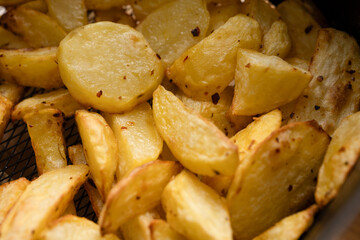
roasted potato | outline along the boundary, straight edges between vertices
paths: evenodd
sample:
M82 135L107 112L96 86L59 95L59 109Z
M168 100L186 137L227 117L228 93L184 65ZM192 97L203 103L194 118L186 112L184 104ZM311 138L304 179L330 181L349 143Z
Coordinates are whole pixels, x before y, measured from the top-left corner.
M20 5L20 7L22 7L32 9L46 14L48 11L48 7L45 1L46 0L34 0L32 1L28 1Z
M0 139L2 139L3 135L4 132L8 124L10 117L11 112L13 105L13 103L8 99L6 97L0 96Z
M267 55L279 56L281 58L285 58L288 54L291 48L291 39L288 33L287 27L286 23L281 20L276 20L278 21L273 22L268 32L264 35L263 40L263 44L262 53L266 54Z
M26 48L30 46L22 39L18 36L15 35L11 32L0 26L0 48L3 49L11 49Z
M185 240L185 238L174 230L171 227L167 222L161 219L156 219L152 221L151 222L149 228L150 228L151 236L151 240Z
M24 88L14 83L5 82L1 82L3 83L0 83L0 96L4 97L11 101L13 104L17 104L22 97L24 92Z
M166 4L171 2L174 0L143 0L139 1L135 0L129 0L131 1L131 5L133 9L136 19L141 21L143 20L154 11Z

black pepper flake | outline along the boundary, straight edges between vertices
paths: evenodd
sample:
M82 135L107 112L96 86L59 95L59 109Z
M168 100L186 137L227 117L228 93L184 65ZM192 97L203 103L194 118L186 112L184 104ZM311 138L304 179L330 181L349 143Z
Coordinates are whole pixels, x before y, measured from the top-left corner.
M280 153L280 149L278 148L276 148L275 151L276 153Z
M118 99L121 100L122 100L122 96L119 96Z
M303 95L304 98L308 98L308 95Z
M0 57L4 57L4 54L0 54Z
M306 30L304 30L306 34L309 34L313 28L313 25L309 25L309 26L304 29Z
M138 98L140 98L145 95L143 94L141 94L136 97Z
M288 186L288 191L291 192L293 188L293 186L291 185Z
M45 104L46 104L46 101L43 101L40 103Z
M155 74L154 73L154 68L151 72L151 75Z
M156 53L156 57L161 60L161 56L160 55Z
M264 48L263 47L263 44L260 44L260 49Z
M227 137L229 134L227 128L224 128L224 132Z
M127 79L126 75L122 77L124 78L122 79L126 80Z
M140 198L140 196L136 196L136 200L139 200Z
M97 97L101 97L103 93L101 89L100 91L98 91L96 95Z
M221 173L216 170L214 170L214 173L217 175L221 175L219 174Z
M121 127L122 130L126 130L128 128L124 126Z
M351 65L352 63L352 61L350 59L348 62L348 65Z
M191 30L191 32L194 37L198 37L200 34L200 28L198 27L194 28L196 29Z
M171 79L168 81L171 83L174 81Z
M186 56L183 61L184 63L188 58L188 56Z
M185 88L188 88L188 85L185 85Z
M316 105L314 107L315 110L319 110L320 108L320 106Z
M34 125L30 125L29 123L29 127L32 128L33 126Z
M218 93L216 93L211 96L213 104L215 104L215 105L219 102L220 98L220 97Z
M245 66L246 68L250 68L251 64L249 63L248 62Z
M350 90L352 90L352 84L350 82L347 84L347 88Z
M69 178L70 180L74 178L72 177Z
M350 74L353 74L357 71L353 70L347 70L346 72Z
M352 77L351 80L354 81L355 81L355 77Z
M323 76L317 76L317 79L316 77L317 81L322 82L324 80Z
M52 115L55 117L59 117L60 115L60 113L56 113Z
M290 118L293 118L294 116L294 112L290 113Z

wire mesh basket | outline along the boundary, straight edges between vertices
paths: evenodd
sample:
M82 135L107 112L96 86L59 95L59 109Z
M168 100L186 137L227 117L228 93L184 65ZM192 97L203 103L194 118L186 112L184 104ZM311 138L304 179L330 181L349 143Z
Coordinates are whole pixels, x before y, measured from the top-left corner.
M27 125L22 121L9 122L4 134L4 136L0 145L0 184L23 177L27 178L28 180L32 180L38 176L34 153L29 135L28 136ZM94 221L98 220L92 208L86 192L82 186L74 199L75 204L78 216L82 216ZM65 123L63 133L66 140L66 145L70 146L81 142L74 119L74 118L65 119ZM25 98L33 95L45 92L41 89L28 89L25 94ZM70 164L69 158L67 163Z

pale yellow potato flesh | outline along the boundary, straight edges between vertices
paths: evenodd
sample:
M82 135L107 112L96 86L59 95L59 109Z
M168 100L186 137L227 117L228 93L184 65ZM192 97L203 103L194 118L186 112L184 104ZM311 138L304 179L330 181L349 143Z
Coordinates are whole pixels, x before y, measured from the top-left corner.
M52 48L24 49L10 50L0 49L0 70L2 78L7 81L15 83L22 86L38 87L47 89L63 87L63 83L60 77L56 57L57 47L50 47Z
M113 7L122 7L123 5L130 4L132 0L85 0L85 5L88 10L104 10L109 9Z
M18 36L15 35L11 32L2 27L0 27L0 48L3 49L13 49L26 48L30 46L22 39Z
M18 103L19 101L22 97L24 92L24 88L14 83L4 82L3 81L0 85L0 94L1 96L6 98L12 102L14 104Z
M154 160L158 159L163 147L163 141L156 128L153 116L153 112L149 103L144 102L128 112L121 114L103 114L104 117L113 131L116 138L119 158L119 162L116 173L117 180L120 180L123 176L137 167Z
M136 168L113 187L102 210L99 220L99 224L101 227L101 232L104 233L116 232L119 227L131 218L150 210L160 204L161 193L171 178L180 172L182 168L180 164L172 161L165 161L157 160Z
M171 66L172 63L182 55L182 53L203 39L206 35L210 19L204 0L176 0L162 6L148 15L140 24L137 28L145 37L154 51L159 55L161 59L167 66Z
M134 217L128 220L128 221L121 225L121 232L124 238L124 239L129 240L152 240L151 236L150 227L151 222L155 219L161 218L155 209L149 211Z
M171 2L175 0L140 0L142 1L134 0L129 0L131 1L131 5L132 7L137 20L143 21L141 20L143 20L154 11L166 4Z
M118 24L110 22L99 22L81 27L69 33L59 46L58 53L59 70L64 83L73 97L79 102L83 104L106 112L117 113L129 110L138 104L151 98L152 93L161 82L164 74L164 70L160 60L149 46L143 35L127 25Z
M286 23L281 20L276 20L271 26L271 27L268 32L264 35L263 40L263 47L262 52L267 55L279 56L279 57L284 59L288 54L291 48L291 39L288 33L287 27Z
M256 150L245 159L238 167L228 193L227 198L233 231L236 239L251 239L267 229L283 218L300 210L312 203L316 184L316 178L328 145L330 141L330 137L323 131L315 121L309 121L290 124L275 131L258 146Z
M323 165L321 166L318 178L318 182L315 194L315 198L318 205L322 207L326 205L337 196L342 185L346 180L350 172L355 165L360 155L360 111L343 119L338 127L335 131L324 159Z
M30 183L27 179L22 177L16 180L9 182L0 185L0 227L10 209L12 208L26 188L29 184Z
M154 93L153 100L153 112L156 125L160 134L176 158L180 161L183 166L196 173L204 175L212 176L221 174L230 176L233 174L238 162L237 146L229 140L216 126L188 108L172 93L160 86Z
M48 9L49 15L55 19L63 29L68 32L74 29L87 24L88 23L87 14L87 10L85 6L84 0L46 0L47 5Z
M328 134L332 135L342 119L351 114L359 111L360 93L360 83L355 80L360 79L360 49L355 39L346 33L330 28L326 28L319 31L316 47L316 51L310 65L310 71L313 77L308 86L300 97L294 110L294 116L290 121L305 121L315 119Z
M259 24L253 19L244 15L239 14L229 19L227 22L197 44L186 51L176 60L167 73L169 79L172 79L175 84L187 95L196 99L206 100L210 100L213 95L222 92L234 78L236 62L236 56L238 48L242 48L259 49L261 42L261 32Z
M234 115L253 115L263 113L274 109L280 106L290 102L298 97L307 86L311 79L311 74L307 71L293 66L276 56L268 56L251 50L239 49L237 57L237 63L235 77L235 91L231 110Z
M260 25L261 29L264 34L268 32L272 25L274 21L280 19L280 15L278 11L276 10L275 6L270 3L270 1L264 0L247 0L242 5L241 13L250 17L254 18Z
M318 210L318 205L313 205L308 208L304 210L289 216L283 219L267 230L253 239L254 240L271 240L275 239L280 240L295 240L299 239L304 232L312 225L314 220L314 216Z
M176 95L186 106L190 108L203 117L215 124L226 136L231 137L237 133L240 130L247 126L252 120L252 116L240 116L236 118L232 119L228 116L234 93L234 87L228 87L216 97L209 101L203 100L205 101L198 100L188 97L180 91L177 92Z
M213 31L217 29L224 24L225 24L228 19L240 13L241 8L241 4L240 1L239 1L229 4L222 4L220 5L212 3L212 2L208 4L208 8L210 16L210 21L208 30L206 35L210 35Z
M10 117L11 112L13 105L13 103L8 99L6 97L0 96L0 139L2 139L3 135L4 132L8 124Z
M43 13L47 13L48 11L48 7L45 1L46 0L32 0L34 1L29 1L24 3L21 5L19 6L22 7L32 9Z
M60 42L66 35L66 33L60 25L53 19L47 15L43 13L27 8L23 7L19 7L9 11L2 17L1 22L7 25L10 30L23 38L31 47L36 48L49 47L53 46L57 46Z
M84 107L73 99L67 89L60 89L56 90L42 94L38 94L31 97L25 99L16 105L13 110L11 114L12 120L19 120L23 118L26 114L43 109L50 108L59 109L63 113L65 117L69 117L73 116L76 110L83 109Z
M109 234L101 237L100 231L100 227L95 223L85 218L71 215L66 215L56 220L49 225L40 235L37 239L40 240L85 240L83 239L90 240L120 240L117 236L113 234Z
M34 239L46 226L50 221L59 217L66 208L82 184L86 181L89 170L87 166L83 165L72 165L57 169L43 174L38 178L30 183L7 215L0 228L0 235L2 240L19 239Z
M44 109L27 114L24 117L24 121L26 122L28 131L35 154L37 169L40 174L59 168L65 167L67 164L65 149L65 140L63 134L63 127L64 119L60 110L54 109L48 108L50 109Z
M104 202L113 185L116 168L118 164L118 156L116 140L113 132L105 120L100 114L86 111L87 110L79 110L75 112L75 119L82 142L85 156L90 169L91 174L99 192Z
M161 199L162 205L166 213L166 218L171 227L184 236L189 240L204 239L214 240L215 239L223 240L232 239L232 232L229 215L225 200L218 195L215 191L195 177L194 175L186 170L184 170L171 181L165 188L162 194Z
M152 221L149 227L150 227L151 235L151 240L184 240L186 239L174 230L171 227L167 222L161 219L156 219Z
M309 61L315 51L317 35L321 27L316 21L313 17L303 6L300 1L294 0L286 0L278 5L277 10L280 12L282 20L287 24L288 32L292 41L292 47L288 57L297 57Z

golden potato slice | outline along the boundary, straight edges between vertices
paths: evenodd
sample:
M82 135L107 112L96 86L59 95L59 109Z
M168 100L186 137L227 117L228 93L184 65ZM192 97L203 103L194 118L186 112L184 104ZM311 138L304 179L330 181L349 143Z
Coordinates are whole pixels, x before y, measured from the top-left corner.
M207 10L205 2L202 0L175 0L165 5L154 11L142 21L137 30L141 32L147 40L152 48L157 53L167 66L170 66L174 61L180 57L183 52L197 43L205 37L209 24L209 14Z
M275 239L280 240L295 240L299 239L304 232L311 226L314 220L314 216L318 210L317 205L313 205L308 208L302 211L289 216L283 219L267 230L252 240L271 240Z
M85 5L87 9L92 10L104 10L109 9L113 7L121 7L127 4L130 4L132 0L85 0Z
M84 105L93 107L106 112L117 113L130 109L139 103L143 102L151 98L152 93L161 82L164 74L162 65L155 52L151 49L141 33L128 26L109 22L98 22L98 23L87 25L71 32L61 43L58 51L59 67L62 78L71 95L78 101Z
M234 93L234 87L226 87L224 91L219 94L210 101L206 101L196 100L188 97L180 91L175 95L187 106L203 117L215 124L226 136L231 137L237 133L237 132L245 127L252 121L252 117L248 116L241 116L236 119L235 118L235 122L230 120L227 115L229 111L232 101Z
M50 16L54 18L59 24L61 26L68 32L76 28L88 24L87 14L87 10L84 3L84 0L46 0L47 5Z
M67 215L56 220L49 225L40 235L37 239L42 240L85 240L83 239L92 240L120 240L117 236L113 234L109 234L101 237L100 231L100 227L95 223L85 218L71 215Z
M290 102L298 97L307 86L311 79L311 74L307 71L300 69L289 64L280 58L275 56L269 56L253 51L243 49L239 49L237 59L237 64L235 76L235 91L232 106L232 113L236 115L253 115L269 111L280 106Z
M294 0L286 0L279 4L277 8L281 15L282 20L286 23L288 28L288 32L292 41L292 47L288 57L297 57L305 60L309 60L314 53L316 44L316 40L320 26L312 16L303 6L300 1Z
M198 99L209 100L224 90L227 85L233 80L235 71L237 48L245 48L258 49L261 43L261 31L258 23L252 18L240 14L231 18L223 25L197 44L183 53L174 63L170 68L168 72L168 77L173 80L176 85L188 96Z
M75 113L75 119L82 142L85 156L92 176L95 184L103 200L105 200L112 186L116 169L118 162L118 156L116 140L113 132L103 117L99 114L82 110L77 110Z
M6 98L12 102L14 104L18 103L19 101L22 97L24 92L24 88L14 83L5 82L1 82L3 83L0 83L0 95Z
M152 221L150 225L151 236L151 240L184 240L186 239L174 230L171 227L167 222L161 219L156 219Z
M137 20L143 21L142 20L144 19L154 11L166 4L175 0L140 0L142 1L135 0L131 0L131 5Z
M97 22L104 21L108 21L115 22L131 26L131 27L135 27L136 25L135 21L131 16L131 15L126 14L125 10L121 8L110 8L112 9L102 10L96 10L95 13L95 21Z
M99 219L99 223L101 227L101 232L104 233L116 232L119 227L131 218L150 210L159 204L162 191L171 178L181 171L181 165L172 161L163 161L157 160L141 166L135 169L115 185L112 189L107 199Z
M3 135L4 132L8 124L10 117L11 112L13 105L13 103L9 100L6 98L2 96L0 96L0 139L2 139Z
M16 180L2 184L0 187L0 226L5 218L10 209L11 209L29 184L30 183L27 179L22 177Z
M66 35L66 32L59 26L57 22L45 14L28 8L20 7L11 10L1 17L1 24L6 24L11 31L23 37L23 38L31 47L36 48L48 47L53 46L57 46L60 42Z
M34 149L37 169L40 174L59 168L65 167L67 164L65 149L65 140L62 131L63 131L62 127L64 122L64 119L60 110L54 109L48 108L50 109L44 109L27 114L24 117L24 121L26 122L33 149Z
M321 208L326 205L338 195L339 190L357 161L360 155L360 111L343 119L338 127L335 131L324 159L324 162L320 169L315 196L316 201Z
M154 117L157 128L161 136L167 144L174 156L187 168L196 173L211 176L222 174L231 176L233 174L238 162L237 147L214 125L193 112L188 108L175 96L170 92L161 86L154 92L153 105Z
M343 32L333 29L320 29L317 42L316 51L311 62L310 71L313 77L309 85L304 91L297 104L294 111L294 118L290 121L303 121L315 119L330 136L337 127L343 118L359 110L360 94L360 83L355 80L360 79L360 52L359 47L355 39Z
M61 110L64 114L65 117L69 117L73 116L76 110L84 108L83 106L74 100L66 89L62 89L55 90L47 93L35 95L29 98L25 99L15 106L11 116L13 120L18 120L22 119L25 114L47 108L53 108Z
M275 6L270 3L270 1L264 0L247 0L242 5L241 13L253 18L260 24L261 29L264 34L268 32L272 25L274 21L280 19L280 15L276 9Z
M291 41L287 28L286 23L281 20L278 20L272 23L270 30L264 35L263 42L263 47L262 52L267 55L279 56L281 58L285 58L288 54L291 48Z
M300 210L308 206L313 200L313 196L315 189L317 175L329 142L330 138L319 126L315 121L310 121L290 124L275 131L257 147L257 149L242 162L237 169L233 182L230 187L227 198L235 239L251 239L270 227L283 218Z
M24 41L24 40L19 37L15 35L11 32L7 30L0 26L0 48L3 49L11 49L26 48L30 46Z
M221 5L214 3L213 2L209 3L208 8L210 16L210 21L208 30L206 35L207 35L211 34L214 30L218 29L220 26L224 25L229 18L234 16L240 13L241 8L241 4L240 1L235 1L234 3L228 4L221 4Z
M48 7L45 1L46 0L33 0L35 1L30 1L26 2L19 6L22 7L32 9L43 13L47 13L48 11Z
M166 218L171 227L190 240L194 239L217 239L221 240L232 239L232 231L231 229L229 215L225 201L212 189L203 183L192 174L185 170L184 170L169 183L165 188L162 194L161 199L162 204L166 213Z
M153 112L150 106L147 102L145 102L135 107L132 111L121 114L103 114L104 117L113 131L116 137L119 157L119 162L116 174L118 181L127 173L137 167L151 161L158 159L163 147L163 141L156 128L153 116Z
M144 213L132 218L123 224L121 226L121 232L125 240L152 240L151 235L150 228L150 223L155 219L161 218L160 217L156 210L152 210L145 213Z
M51 48L29 49L8 50L0 49L0 71L3 79L9 82L13 82L19 85L24 86L36 87L48 89L62 87L63 83L60 77L56 57L57 47L53 47Z
M46 226L50 221L60 216L74 196L81 185L86 181L89 170L87 166L83 165L71 165L45 173L35 180L30 183L13 207L7 215L0 228L0 235L2 240L19 239L34 239Z

